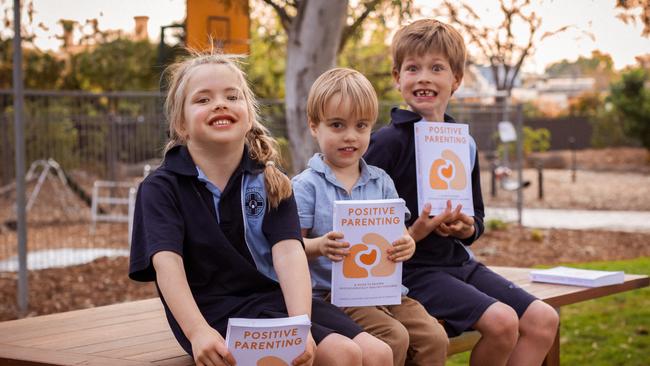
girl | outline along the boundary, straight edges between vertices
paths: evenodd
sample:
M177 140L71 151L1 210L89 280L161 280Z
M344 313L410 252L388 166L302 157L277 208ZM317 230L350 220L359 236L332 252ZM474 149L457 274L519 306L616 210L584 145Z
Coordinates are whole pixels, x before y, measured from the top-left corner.
M172 66L165 109L169 124L170 140L167 145L163 164L142 182L137 195L129 274L132 279L140 281L155 281L171 328L177 340L199 365L234 365L235 361L225 344L223 336L229 317L266 318L309 314L313 320L306 351L293 361L293 365L341 365L388 365L393 357L388 346L364 332L336 308L324 302L311 299L311 287L295 204L289 180L275 166L277 155L274 141L258 121L256 102L242 72L231 57L223 55L196 55Z

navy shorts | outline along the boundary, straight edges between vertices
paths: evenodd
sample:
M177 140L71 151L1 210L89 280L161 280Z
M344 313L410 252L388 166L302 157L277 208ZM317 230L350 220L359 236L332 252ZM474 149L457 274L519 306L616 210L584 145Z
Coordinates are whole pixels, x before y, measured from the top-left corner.
M479 262L471 260L460 266L444 267L428 267L413 269L404 272L404 283L409 289L408 296L417 300L423 305L432 316L443 321L447 334L451 337L456 336L469 329L476 323L489 306L498 301L513 307L520 319L528 307L536 298L516 285L489 269Z
M318 344L326 337L332 333L336 333L352 339L364 330L358 325L347 315L337 307L323 300L316 298L312 298L311 331L314 341ZM283 312L275 312L266 310L262 312L261 316L274 318L279 317L284 317L289 316Z

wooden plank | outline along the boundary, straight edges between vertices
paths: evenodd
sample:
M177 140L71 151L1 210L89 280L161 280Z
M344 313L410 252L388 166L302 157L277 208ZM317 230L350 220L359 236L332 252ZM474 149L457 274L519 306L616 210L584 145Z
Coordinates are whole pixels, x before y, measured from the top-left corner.
M173 350L175 355L182 355L186 353L173 337L150 342L131 345L119 348L120 349L113 349L95 353L93 355L128 359L127 358L138 355L157 352L163 350Z
M112 339L126 338L146 334L157 331L161 331L168 329L168 325L157 318L154 318L130 324L126 323L111 325L79 332L69 332L54 336L37 337L32 339L15 342L6 343L8 344L17 345L25 347L35 347L47 349L58 349L91 344Z
M145 320L164 318L162 311L149 311L139 313L115 316L115 317L99 319L92 321L87 320L82 317L78 319L72 319L40 322L37 327L31 326L24 329L15 329L11 332L0 327L0 342L5 343L20 344L20 342L32 340L36 338L53 337L63 334L74 333L83 333L107 326L127 323L136 324L141 321L147 321Z
M195 364L193 360L189 355L185 354L186 355L182 356L170 358L160 360L156 360L154 361L155 365L160 366L194 366Z
M96 354L101 352L121 349L128 346L144 344L161 340L171 339L175 341L171 330L167 329L166 330L154 332L147 334L135 336L130 336L125 338L105 340L86 345L62 348L61 350L78 353L92 354Z
M109 320L125 316L152 312L157 310L162 311L162 304L158 298L150 299L104 306L61 313L46 315L3 322L0 322L0 342L4 341L4 337L18 332L27 332L33 330L43 331L50 327L57 327L78 324L82 327L85 322L91 323L95 321L105 320Z
M11 346L0 344L0 364L4 365L21 366L52 365L67 365L104 366L150 366L151 362L120 359L81 354L47 350L15 346Z

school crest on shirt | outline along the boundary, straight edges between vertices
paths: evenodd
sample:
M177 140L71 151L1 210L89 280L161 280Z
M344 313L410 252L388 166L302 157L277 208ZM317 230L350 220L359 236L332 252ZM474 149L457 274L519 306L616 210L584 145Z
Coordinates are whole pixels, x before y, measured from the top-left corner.
M262 193L262 189L257 187L247 187L245 194L245 209L247 216L252 217L259 217L263 212L265 204Z

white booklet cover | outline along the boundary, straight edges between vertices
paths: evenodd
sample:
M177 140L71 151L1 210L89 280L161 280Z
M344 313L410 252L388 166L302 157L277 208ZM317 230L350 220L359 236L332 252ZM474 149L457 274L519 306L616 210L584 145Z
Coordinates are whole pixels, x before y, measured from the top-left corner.
M580 269L560 266L548 269L536 270L530 271L530 277L532 281L539 282L543 282L588 287L595 287L623 283L624 281L624 271L607 271Z
M290 365L293 360L305 351L308 333L312 324L306 314L292 317L263 319L230 318L228 322L226 340L227 347L234 357L238 365L269 366L279 366Z
M349 253L344 260L332 263L332 304L342 307L386 305L401 304L402 263L393 262L387 258L387 249L391 248L393 242L404 235L405 202L401 199L389 199L385 200L347 200L334 202L333 230L342 232L344 236L342 240L350 244Z
M414 126L417 182L419 212L422 212L424 205L429 202L432 207L431 214L435 215L445 210L447 200L451 200L454 209L458 204L462 204L462 213L470 216L474 216L471 175L470 144L469 128L468 124L436 122L416 122Z

